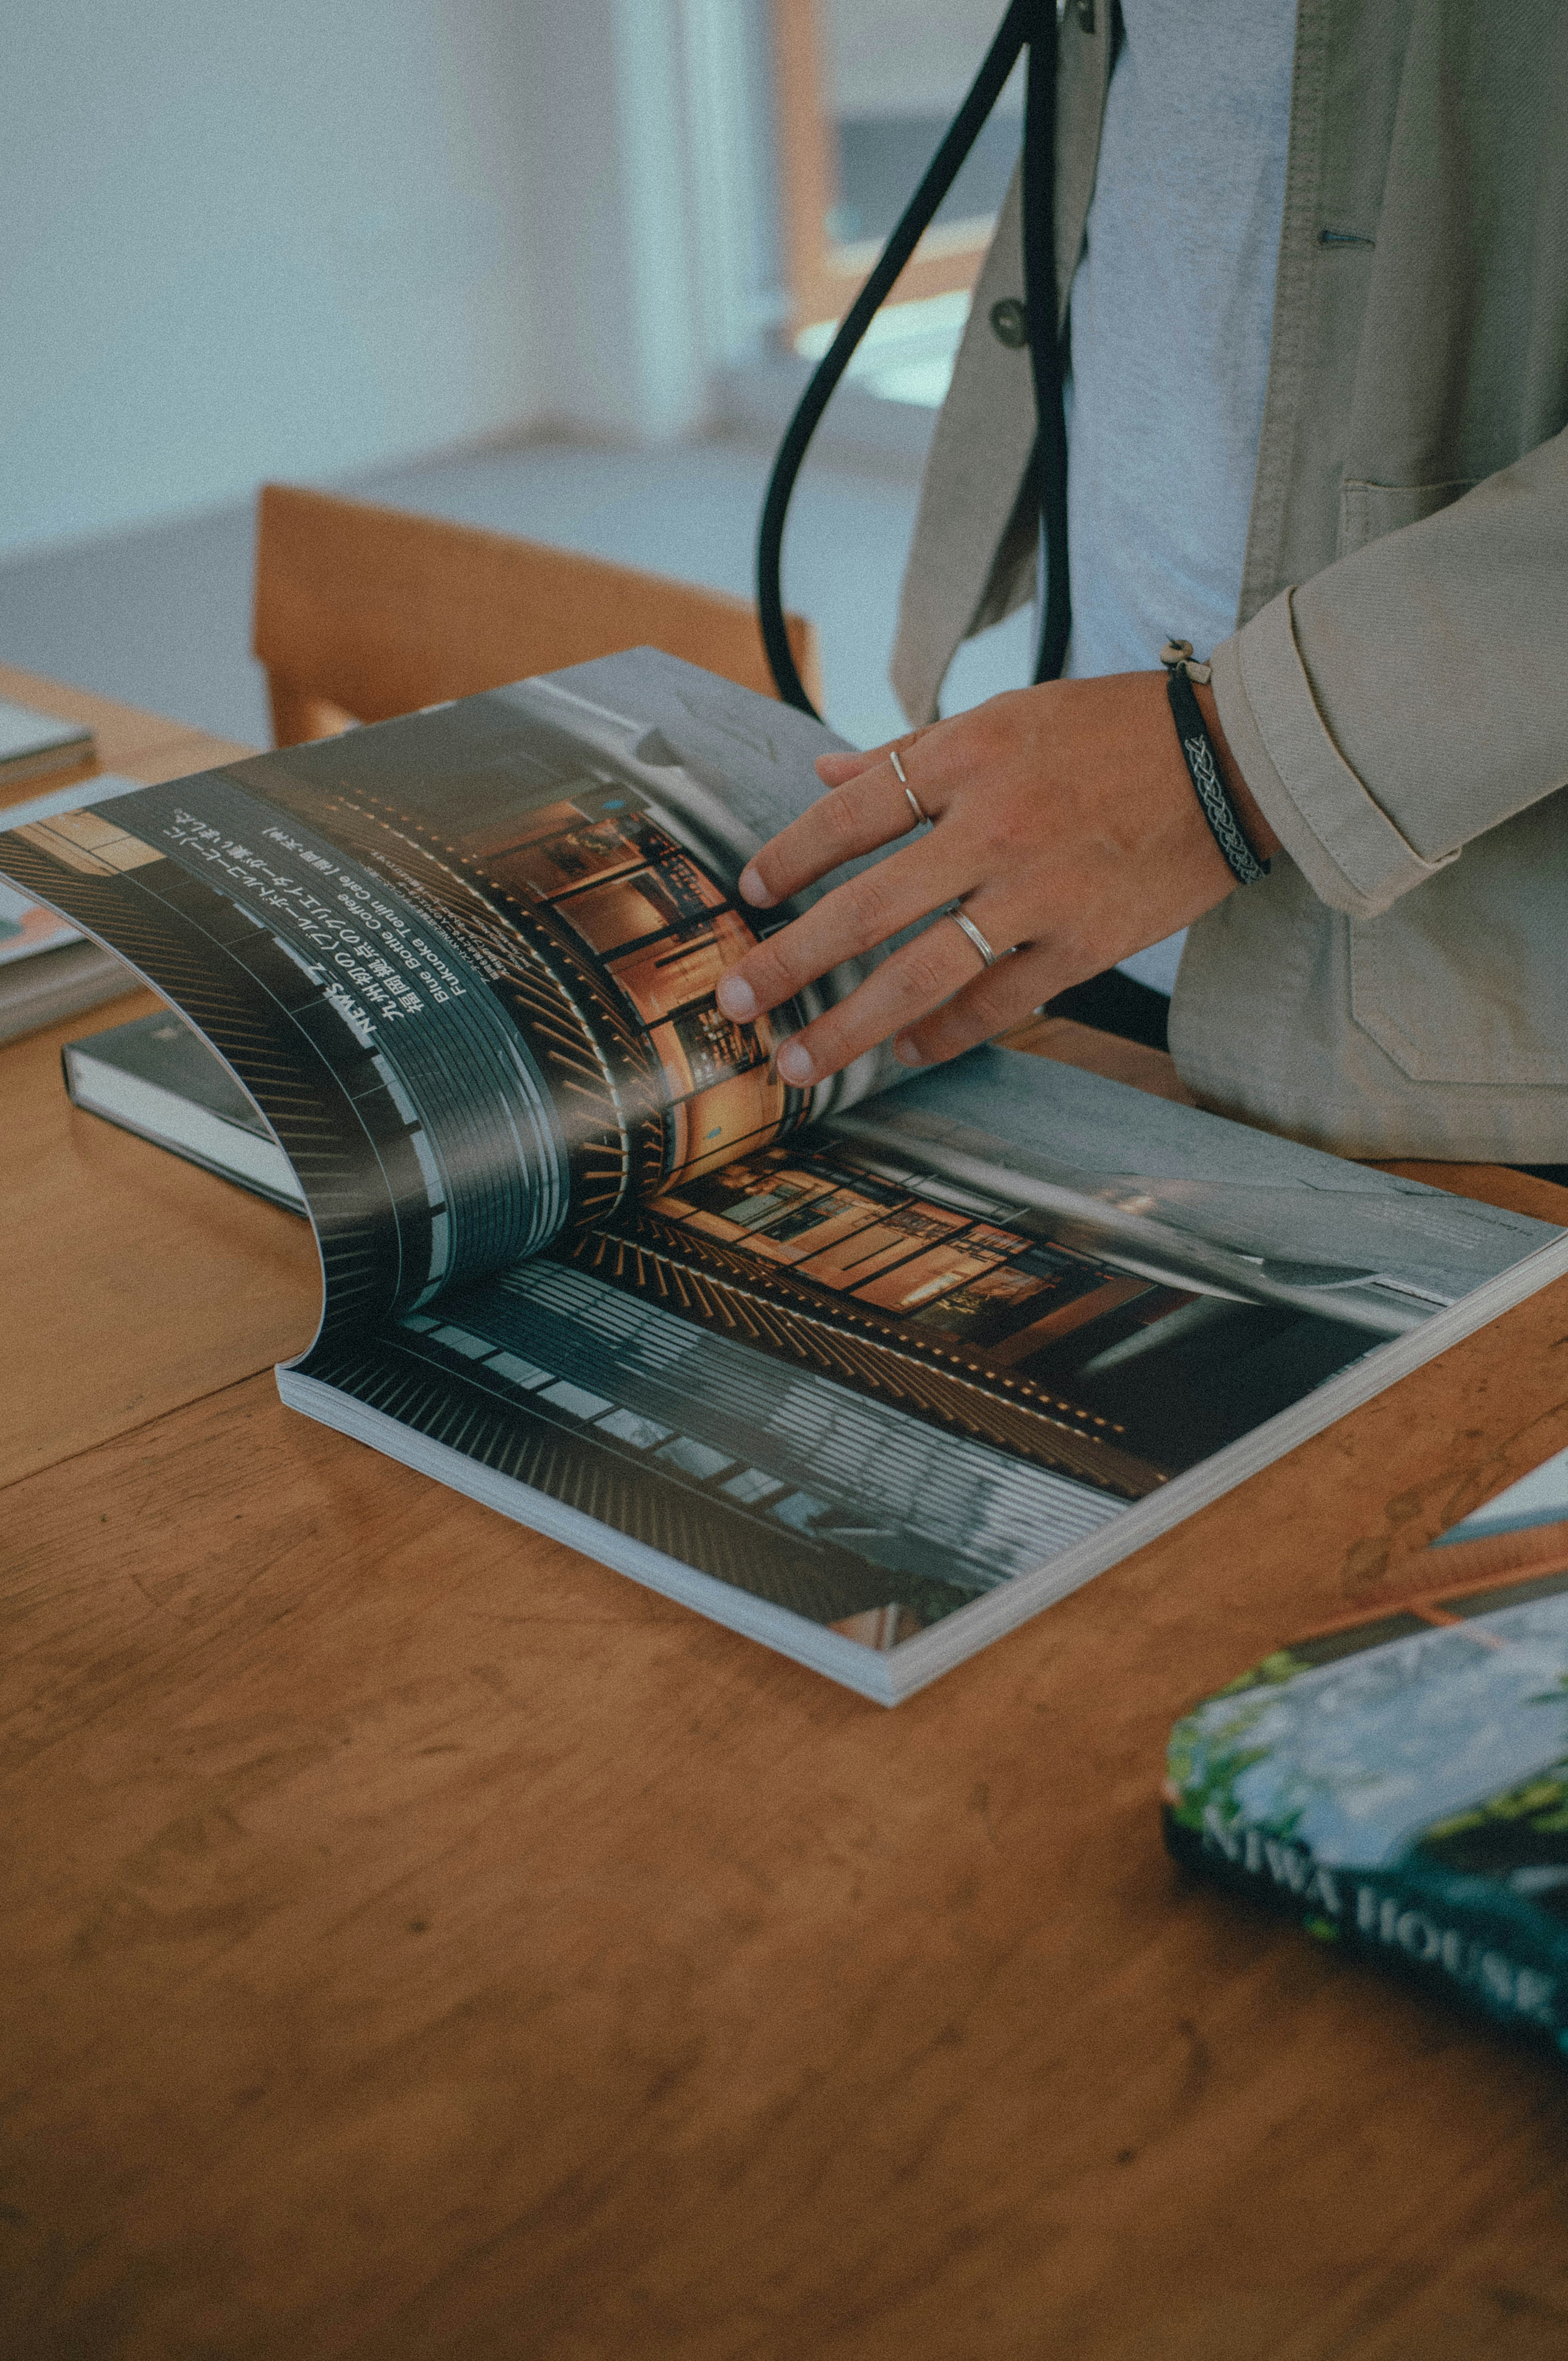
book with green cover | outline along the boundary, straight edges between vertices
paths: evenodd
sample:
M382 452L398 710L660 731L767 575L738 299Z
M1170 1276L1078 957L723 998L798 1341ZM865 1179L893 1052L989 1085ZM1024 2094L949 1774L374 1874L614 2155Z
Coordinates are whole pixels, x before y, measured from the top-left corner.
M1279 1649L1181 1719L1169 1739L1164 1820L1168 1846L1179 1861L1288 1912L1316 1938L1412 1973L1487 2015L1568 2053L1568 1452L1445 1534L1419 1562L1429 1587L1373 1617L1348 1621ZM1497 1550L1491 1539L1539 1533L1535 1549ZM1473 1579L1478 1555L1501 1570Z

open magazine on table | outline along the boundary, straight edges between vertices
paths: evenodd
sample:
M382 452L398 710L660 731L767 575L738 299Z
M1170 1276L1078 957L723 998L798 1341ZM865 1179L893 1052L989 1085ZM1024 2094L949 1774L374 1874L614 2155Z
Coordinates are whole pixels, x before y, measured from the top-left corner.
M0 875L135 965L223 1062L228 1113L277 1159L253 1185L301 1202L316 1232L325 1283L318 1335L278 1377L284 1401L885 1702L895 1702L1568 1268L1568 1235L1544 1223L1427 1189L1046 1060L994 1047L912 1078L880 1053L807 1093L778 1079L775 1042L864 972L846 967L773 1018L737 1027L713 998L723 970L800 906L757 915L734 892L749 854L820 792L810 764L832 736L789 709L646 650L153 788L97 780L16 813L0 840ZM177 1031L162 1068L144 1042L132 1077L169 1103L204 1097ZM133 1089L116 1117L226 1168L154 1122Z

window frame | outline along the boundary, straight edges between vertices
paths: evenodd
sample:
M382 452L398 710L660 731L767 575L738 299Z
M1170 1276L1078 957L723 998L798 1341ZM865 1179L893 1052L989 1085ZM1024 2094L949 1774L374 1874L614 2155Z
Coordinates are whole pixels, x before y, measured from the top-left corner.
M792 338L809 325L842 317L882 252L882 239L842 243L831 239L827 224L838 196L831 116L828 111L819 0L770 0L779 185L787 310L786 334ZM995 230L993 216L984 215L928 228L887 300L894 304L970 289Z

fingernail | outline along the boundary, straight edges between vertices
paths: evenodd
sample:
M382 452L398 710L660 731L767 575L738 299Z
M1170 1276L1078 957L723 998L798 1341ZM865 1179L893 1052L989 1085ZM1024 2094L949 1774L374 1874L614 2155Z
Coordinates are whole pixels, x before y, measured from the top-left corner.
M734 1021L750 1021L757 1013L756 995L748 983L737 973L731 972L722 978L716 989L716 998L721 1010Z
M777 1053L775 1062L778 1072L785 1082L796 1087L805 1087L814 1081L815 1070L811 1057L797 1042L793 1040L782 1045Z
M912 1068L919 1068L925 1061L912 1037L905 1035L897 1038L894 1044L894 1055L903 1065Z
M741 873L739 882L739 890L743 899L754 906L770 906L773 900L754 866L748 864Z

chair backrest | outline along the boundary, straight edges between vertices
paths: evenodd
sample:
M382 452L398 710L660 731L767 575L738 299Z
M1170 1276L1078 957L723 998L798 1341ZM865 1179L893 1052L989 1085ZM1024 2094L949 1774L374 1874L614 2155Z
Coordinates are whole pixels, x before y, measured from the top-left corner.
M276 743L282 746L332 734L354 721L376 721L638 645L651 644L764 694L774 695L754 607L741 599L538 543L307 490L269 484L260 497L253 648L268 672ZM789 640L806 687L817 697L815 633L807 620L790 617Z

